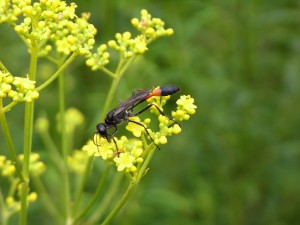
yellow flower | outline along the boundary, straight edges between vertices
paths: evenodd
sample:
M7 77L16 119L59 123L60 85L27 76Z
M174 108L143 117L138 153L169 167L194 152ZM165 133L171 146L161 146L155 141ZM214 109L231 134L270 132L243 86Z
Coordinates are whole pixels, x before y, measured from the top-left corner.
M88 161L88 156L85 152L77 150L74 150L71 156L68 156L68 164L69 168L75 172L75 173L79 174L83 174L85 170L87 161Z
M187 113L191 115L195 113L195 109L198 107L192 103L194 103L194 99L189 95L184 95L182 96L181 96L179 100L176 101L178 102L176 102L179 108L184 109Z
M27 102L31 102L31 101L36 99L39 97L39 93L35 90L35 81L33 81L27 78L19 77L13 77L10 75L8 79L14 85L16 90L12 90L12 88L7 86L8 85L4 86L1 85L0 94L1 95L1 88L3 93L2 95L7 94L7 96L13 99L13 101L18 102L26 101ZM5 81L5 79L2 80Z
M35 202L37 200L38 196L36 192L32 192L28 194L30 195L27 196L27 201L30 202Z
M73 107L70 108L65 111L65 115L66 131L69 133L73 133L76 128L77 127L83 124L84 120L84 117L82 113L77 109ZM61 119L59 115L59 113L57 117L58 123L57 125L59 130L61 130Z
M194 99L189 95L182 95L178 101L177 99L177 106L178 104L177 111L173 112L172 111L172 116L178 121L187 120L191 117L189 116L195 114L197 106L195 105L194 104Z
M99 152L98 147L98 143L95 144L97 144L96 146L92 140L89 140L86 145L83 146L82 149L84 151L90 156L92 156ZM99 157L99 154L98 155Z
M40 161L40 155L37 153L31 153L30 156L30 163L29 168L31 175L35 176L39 176L40 175L45 171L46 167L44 163ZM22 155L21 153L18 157L20 161L23 161L24 157L23 153Z
M2 175L5 176L9 176L13 174L14 174L15 170L15 166L7 164L9 163L7 161L6 165L2 170Z
M0 155L0 168L1 170L4 165L5 165L6 157L2 155Z
M6 83L0 83L0 98L2 98L6 97L7 93L9 93L11 90L11 85Z
M97 49L97 53L91 54L88 56L86 62L87 66L91 67L92 70L95 70L103 68L103 67L109 63L109 59L110 55L107 51L107 45L105 44L101 44Z
M144 9L142 9L140 13L141 14L141 18L140 19L134 18L131 20L132 25L145 36L147 40L146 42L149 43L159 37L164 36L169 36L173 34L174 33L173 29L169 28L166 29L164 28L165 24L160 18L152 18L152 15L148 13L148 11Z
M108 143L107 140L101 137L99 136L101 135L96 135L93 141L91 140L89 140L87 144L81 149L86 152L87 152L88 155L92 156L92 155L100 157L104 160L111 160L114 156L114 145L113 147L112 143Z
M80 55L88 55L95 42L94 37L96 33L95 27L91 24L87 22L89 18L89 14L85 13L80 17L75 15L76 4L72 3L68 5L65 1L57 0L53 0L49 1L41 0L37 2L32 2L28 0L26 1L10 1L0 4L0 23L8 23L12 25L17 33L22 36L27 45L31 48L32 41L36 43L39 47L39 56L47 54L49 51L49 41L57 47L57 51L67 55L74 52ZM18 18L21 23L17 24Z
M140 137L143 132L145 131L144 127L138 124L132 122L128 122L127 126L126 127L127 130L132 132L135 137ZM135 121L139 123L141 123L141 121L139 117L131 117L130 120Z
M36 121L35 126L37 131L41 133L47 132L49 128L49 120L45 117L39 117Z
M114 158L114 162L115 162L117 166L117 170L119 171L123 171L125 169L134 170L135 166L134 168L133 163L135 159L133 156L127 153L121 153L119 156Z

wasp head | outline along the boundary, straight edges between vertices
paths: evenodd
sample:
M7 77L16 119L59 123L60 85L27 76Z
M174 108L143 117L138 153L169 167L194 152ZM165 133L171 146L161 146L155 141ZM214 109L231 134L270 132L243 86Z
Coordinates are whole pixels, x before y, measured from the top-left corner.
M103 137L107 139L107 128L105 124L103 123L98 123L96 127L96 132L94 133L99 134Z
M97 135L99 134L104 138L107 140L108 140L108 136L107 129L106 125L103 123L98 123L96 127L96 130L94 134L93 141L95 145L99 145L97 143Z

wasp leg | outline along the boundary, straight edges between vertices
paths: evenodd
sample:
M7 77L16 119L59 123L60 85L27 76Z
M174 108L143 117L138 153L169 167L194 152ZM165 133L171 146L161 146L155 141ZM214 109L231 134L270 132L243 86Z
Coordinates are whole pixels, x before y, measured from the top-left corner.
M147 134L158 149L160 150L160 148L155 142L148 131L144 124L141 123L136 121L130 120L129 119L126 121L134 123L143 127Z
M118 129L116 125L114 125L115 129L115 130L111 135L110 133L110 137L114 137L115 135L118 131Z
M156 108L159 112L160 114L166 117L172 121L176 124L178 124L181 128L180 124L171 117L163 112L158 106L152 103L150 104L146 107L140 111L136 113L130 114L131 117L136 116L142 113L147 110L152 106L156 107Z

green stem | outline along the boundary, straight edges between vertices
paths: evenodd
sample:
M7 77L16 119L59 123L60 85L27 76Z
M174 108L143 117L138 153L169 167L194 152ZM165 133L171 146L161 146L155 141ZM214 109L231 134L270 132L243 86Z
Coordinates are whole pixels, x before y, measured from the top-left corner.
M101 219L102 215L106 211L113 199L119 191L120 184L124 176L122 175L124 174L117 173L110 184L107 190L108 190L105 194L105 195L101 201L101 202L93 212L93 213L88 219L86 222L88 224L94 224Z
M133 57L128 60L125 60L121 58L117 68L114 76L111 76L114 78L111 85L108 95L106 99L100 120L101 122L105 117L106 113L107 113L112 102L113 97L119 82L121 78L125 71L131 63L135 57ZM106 72L105 69L104 72Z
M36 187L38 192L41 197L42 199L43 197L43 202L48 211L53 217L61 222L63 221L62 215L58 210L57 206L53 203L52 199L53 197L49 195L49 193L46 189L42 181L39 177L34 177L33 182L34 180L35 187Z
M23 162L23 166L22 170L25 182L22 183L21 188L21 202L20 221L20 225L26 225L27 223L27 196L29 192L29 173L30 155L32 147L32 139L34 108L34 102L29 102L25 104L24 128L24 137L23 156L24 154ZM29 79L33 81L35 81L36 75L36 70L38 54L38 49L35 42L33 41L32 40L31 57L30 62Z
M39 92L45 88L55 80L66 68L76 57L77 56L74 52L59 68L49 79L35 89Z
M32 141L33 123L34 107L34 103L32 102L30 103L25 103L25 118L24 131L24 150L23 155L24 153L23 166L23 175L27 180L29 177L29 167L30 155L32 147Z
M4 107L2 108L1 106L0 113L4 113L8 112L11 108L17 104L18 102L13 101Z
M6 118L5 113L0 113L0 120L4 136L6 140L8 146L10 157L13 162L15 166L17 175L22 182L24 182L24 178L21 171L21 167L17 158L16 150L15 149L10 133L7 122ZM2 99L0 99L0 112L2 108Z
M104 67L102 68L101 69L101 70L112 78L115 79L113 78L117 78L116 77L115 73L111 72L111 71Z
M68 221L70 221L70 206L69 208L70 200L70 187L67 160L67 158L69 150L68 140L68 136L66 128L65 108L64 89L64 76L59 76L58 85L59 83L58 93L59 91L59 111L60 117L61 139L61 149L63 157L64 163L64 168L62 174L62 181L63 189L62 187L63 199L63 203L65 211L65 224L68 224Z
M63 161L60 154L58 149L51 137L48 130L41 132L40 135L43 142L46 147L50 157L54 165L56 166L60 173L62 172L64 167L63 162Z
M59 75L58 83L59 87L58 86L59 98L59 109L61 136L61 148L62 154L66 161L66 158L68 154L69 149L68 142L68 135L66 129L66 125L65 106L65 95L64 91L65 89L64 78L63 73L60 77Z
M128 187L126 191L122 197L110 213L102 223L101 225L105 225L109 224L112 220L117 214L123 206L129 197L130 195L133 191L137 184L136 182L131 182Z
M112 82L108 95L106 99L102 113L100 120L101 122L105 117L105 116L109 109L112 102L113 97L116 89L119 82L119 78L115 78Z
M10 183L11 181L11 184L9 190L7 194L7 196L14 196L18 191L18 186L20 182L18 179L14 179L11 175Z
M1 70L6 72L10 74L11 74L2 62L0 59L0 68Z
M62 190L63 198L62 196L64 208L65 209L64 216L65 224L69 224L69 221L71 221L70 216L70 210L69 206L70 202L70 186L68 173L68 169L66 164L65 163L65 168L62 175Z
M59 152L49 133L48 129L39 133L41 134L40 135L44 144L47 148L49 156L58 171L59 174L63 174L64 170L64 161ZM37 188L39 194L41 194L43 198L44 196L44 201L43 201L50 214L52 214L53 218L58 218L62 225L62 223L64 218L63 217L62 212L58 210L53 201L53 198L47 193L49 193L44 186L43 182L42 181L38 176L34 180L36 188Z
M151 143L146 150L146 151L150 151L149 152L140 169L139 170L136 180L137 184L139 182L144 175L146 170L147 170L149 164L154 153L156 149L156 147L154 143Z
M76 214L77 216L77 211L82 197L83 191L85 185L89 174L92 166L93 158L94 158L93 156L89 156L88 160L85 166L85 170L83 176L81 176L80 182L78 186L78 188L75 195L75 201L73 209L73 217L74 219Z
M119 69L119 72L118 72L120 75L121 77L123 74L134 60L136 59L136 55L135 57L132 57L125 61L123 65L122 63L122 65Z
M148 155L140 169L138 174L135 180L132 180L129 185L126 191L120 200L116 205L111 212L103 222L101 225L106 225L110 223L112 219L116 216L125 203L136 186L145 173L146 169L147 169L153 155L156 149L156 147L153 142L153 144L148 147L150 150Z
M5 225L9 224L8 223L9 215L5 206L4 200L1 188L0 186L0 224Z
M90 210L94 205L98 199L102 191L111 167L111 165L107 164L105 169L99 182L96 190L86 207L80 214L77 218L76 217L75 223L77 222L85 216Z

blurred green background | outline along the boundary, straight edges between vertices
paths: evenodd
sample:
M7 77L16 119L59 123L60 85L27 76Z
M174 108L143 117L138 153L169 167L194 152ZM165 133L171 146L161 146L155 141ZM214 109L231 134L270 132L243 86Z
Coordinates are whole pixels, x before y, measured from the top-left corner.
M140 9L145 8L155 17L163 19L166 23L166 27L172 27L175 32L172 37L159 39L152 44L145 56L139 58L126 74L120 84L114 100L115 106L118 100L130 95L133 88L147 88L152 86L168 84L178 84L181 88L181 94L190 94L194 99L198 107L197 112L188 122L182 123L183 134L169 138L169 143L156 153L149 171L124 209L112 224L125 225L129 224L148 225L152 224L233 225L247 224L251 225L266 224L278 225L299 224L300 218L300 67L300 1L294 0L182 0L176 1L142 0L138 1L112 0L108 1L90 0L77 0L77 14L86 11L92 12L90 21L98 28L97 42L102 43L112 39L116 32L133 31L129 21L132 17L139 17ZM91 72L85 65L83 59L78 59L70 68L66 77L67 91L66 104L70 107L76 107L84 113L86 120L85 128L78 130L74 147L79 149L93 133L109 87L110 79L99 72ZM1 49L0 58L12 72L23 74L27 71L28 59L26 50L14 33L7 27L1 27L0 45ZM46 111L55 131L55 117L57 110L56 84L54 84L42 93L37 105L36 116ZM18 148L22 146L22 135L19 131L23 120L21 116L23 108L21 105L8 114L11 130L15 129L14 138L20 140ZM53 69L42 59L39 70L41 79ZM37 216L38 208L34 206L30 218L37 217L47 225L47 220L43 215ZM38 136L33 140L36 151L44 149ZM169 111L175 104L175 97L168 103ZM1 148L5 148L5 143L1 142Z

